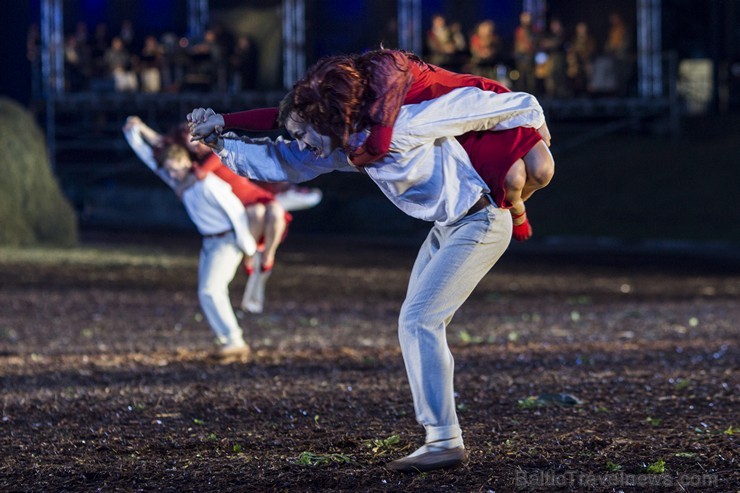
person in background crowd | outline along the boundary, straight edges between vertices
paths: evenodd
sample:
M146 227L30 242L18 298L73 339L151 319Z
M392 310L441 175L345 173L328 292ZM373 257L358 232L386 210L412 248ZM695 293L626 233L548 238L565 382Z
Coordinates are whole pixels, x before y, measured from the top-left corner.
M252 41L248 35L243 34L238 37L232 53L229 55L230 80L230 86L231 92L239 92L245 90L252 90L256 88L256 77L258 68L257 64L258 60L257 56L257 52Z
M108 68L105 59L105 55L110 45L110 40L108 32L108 25L104 22L100 22L96 24L91 45L91 54L93 62L93 76L99 78L109 76Z
M617 12L612 12L609 16L609 28L607 40L604 49L604 54L612 58L614 62L616 85L616 95L621 96L627 95L629 82L632 75L632 62L630 54L631 46L631 36L622 16Z
M514 54L515 67L518 73L518 77L515 81L514 86L516 90L531 93L536 92L535 59L535 53L537 45L537 41L536 36L533 30L531 13L525 11L520 14L520 24L516 28L514 32Z
M31 73L32 81L31 92L34 99L41 98L41 38L38 24L34 23L30 25L27 35L26 44L26 57L31 66Z
M455 50L451 66L451 70L460 71L463 67L467 66L469 58L468 53L468 44L460 22L455 21L450 24L450 30L451 38L453 42Z
M135 73L133 69L133 61L130 54L119 37L114 37L111 43L111 47L105 52L104 60L108 68L108 74L113 77L115 90L120 92L127 91L136 91L138 88L138 81Z
M496 27L494 22L489 19L479 22L470 38L470 51L471 55L470 64L471 73L497 81L497 72L496 67L500 62L502 46L502 41L500 37L496 32Z
M209 29L204 32L203 40L191 47L189 51L190 57L189 70L185 77L186 82L188 86L204 91L219 87L226 71L224 65L225 60L224 51L218 41L216 33L213 29Z
M453 40L451 31L444 16L440 14L435 14L432 18L432 25L426 35L426 45L428 56L427 56L429 63L443 67L448 67L454 63L454 56L457 49Z
M575 27L575 31L566 55L567 59L567 74L574 95L579 96L588 94L592 71L593 59L596 52L596 44L594 39L590 34L588 26L585 22L578 22Z
M141 88L143 92L154 93L160 92L162 87L162 76L161 71L163 62L164 52L162 47L154 35L148 35L145 39L143 48L139 58L139 66L141 82Z
M550 20L548 28L540 40L540 48L547 58L544 62L544 67L541 67L544 84L545 94L549 97L556 97L560 98L569 96L569 89L566 74L566 43L565 32L561 21L557 17Z
M72 91L79 91L85 88L84 85L87 80L84 73L84 67L83 54L78 43L77 38L73 35L69 35L65 38L64 51L64 64L65 90Z
M125 48L130 52L134 52L138 51L137 40L136 34L133 26L133 22L129 19L124 19L121 23L120 32L119 30L118 36L121 40Z

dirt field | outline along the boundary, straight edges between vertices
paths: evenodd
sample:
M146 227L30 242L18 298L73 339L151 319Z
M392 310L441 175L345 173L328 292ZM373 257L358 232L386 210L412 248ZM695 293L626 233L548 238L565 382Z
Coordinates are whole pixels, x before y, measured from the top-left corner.
M694 491L735 492L740 490L738 431L740 273L686 264L672 268L649 259L606 267L602 261L583 263L566 257L543 260L534 255L509 254L484 280L452 322L448 335L456 361L457 404L471 461L459 470L413 475L390 473L383 465L417 448L424 436L416 422L396 336L396 322L415 248L300 243L293 238L281 253L268 289L266 313L242 316L242 324L257 355L252 363L220 363L210 358L211 334L199 311L196 296L197 241L138 247L89 245L77 252L0 250L0 376L2 380L2 418L0 425L0 491L260 491L497 491ZM580 405L554 404L544 393L576 396ZM235 305L239 300L245 279L241 272L231 287Z

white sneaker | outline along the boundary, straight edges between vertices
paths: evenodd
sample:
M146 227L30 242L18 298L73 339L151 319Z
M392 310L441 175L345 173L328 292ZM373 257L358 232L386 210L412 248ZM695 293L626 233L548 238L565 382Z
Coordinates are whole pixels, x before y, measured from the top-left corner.
M266 283L272 271L263 272L256 269L249 278L246 286L241 305L241 309L250 313L257 314L264 312L263 311Z
M289 189L275 195L276 200L281 204L286 211L292 211L308 209L317 205L322 200L322 192L318 189L314 188L292 187Z

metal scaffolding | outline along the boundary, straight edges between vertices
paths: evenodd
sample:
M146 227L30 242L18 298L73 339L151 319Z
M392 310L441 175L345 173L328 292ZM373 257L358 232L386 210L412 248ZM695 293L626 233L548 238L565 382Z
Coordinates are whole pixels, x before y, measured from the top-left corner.
M54 108L56 96L64 93L64 57L63 34L63 0L43 0L41 4L41 65L42 91L46 104L46 136L50 165L53 171L56 165L55 126L55 115Z
M306 69L305 38L305 0L283 0L282 8L283 16L282 24L283 30L283 84L285 89L289 89L303 76Z
M209 21L209 4L208 0L188 0L188 17L187 34L189 39L200 39L202 38Z
M398 32L398 46L402 49L410 51L414 53L421 54L423 48L422 44L421 13L421 0L398 0L398 10L397 14L398 20L397 24Z
M639 95L643 97L658 97L663 95L662 47L661 38L662 34L661 11L661 0L637 0L637 53L638 87Z
M533 28L537 31L543 32L547 24L546 23L547 0L524 0L523 5L522 12L528 12L531 14L532 24Z

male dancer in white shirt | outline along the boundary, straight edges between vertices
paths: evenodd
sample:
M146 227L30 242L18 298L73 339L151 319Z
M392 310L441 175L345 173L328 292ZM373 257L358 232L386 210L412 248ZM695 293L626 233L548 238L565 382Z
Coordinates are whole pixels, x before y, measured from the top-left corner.
M466 153L454 137L471 131L500 130L522 126L546 129L542 109L534 97L523 93L493 93L466 86L424 103L403 106L394 126L390 152L379 161L359 169L352 166L345 154L332 148L332 143L294 113L289 114L284 124L296 141L209 136L206 140L218 153L224 163L238 173L256 180L301 182L332 171L358 171L366 173L395 205L412 217L435 222L417 256L399 318L399 339L412 392L417 420L426 428L425 444L408 456L391 462L388 467L393 470L411 472L458 466L467 459L455 407L453 381L454 362L446 340L446 328L454 314L507 248L511 238L512 220L508 211L498 209L488 195L490 190L474 169ZM198 108L187 117L192 122L202 121L204 111ZM368 134L356 135L358 147Z
M123 130L128 143L143 163L148 167L179 195L188 214L203 238L199 261L198 290L199 300L206 318L220 345L217 355L224 358L249 358L250 349L243 339L243 334L233 310L229 296L228 287L242 261L244 255L253 257L258 247L248 228L248 220L245 207L232 191L231 186L213 173L209 173L202 179L195 179L191 172L193 164L186 149L182 146L172 145L161 150L155 159L154 143L147 139L146 126L136 117L129 117Z

